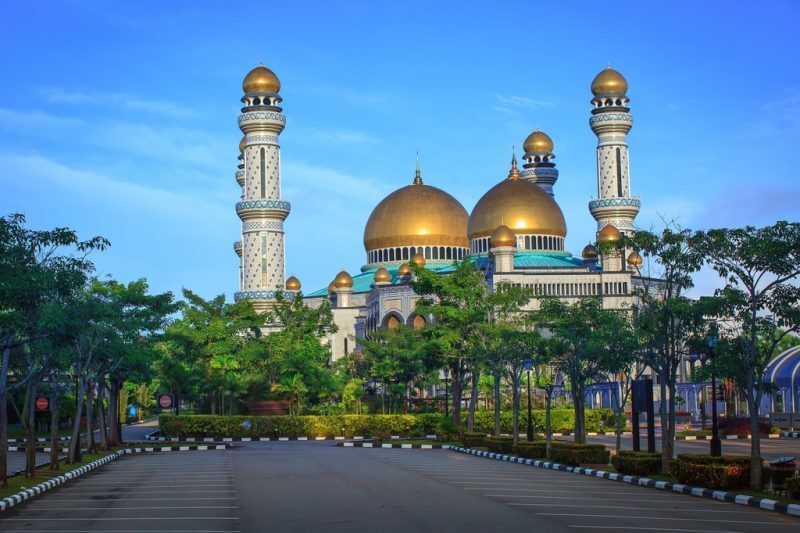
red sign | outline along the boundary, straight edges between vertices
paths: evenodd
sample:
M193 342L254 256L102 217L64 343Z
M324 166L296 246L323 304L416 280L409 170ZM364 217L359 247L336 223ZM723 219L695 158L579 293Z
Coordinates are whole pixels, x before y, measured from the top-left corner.
M169 409L173 407L173 395L165 394L160 396L158 401L161 408L165 409Z
M49 398L45 396L40 396L36 398L35 405L36 410L41 411L45 411L49 410Z

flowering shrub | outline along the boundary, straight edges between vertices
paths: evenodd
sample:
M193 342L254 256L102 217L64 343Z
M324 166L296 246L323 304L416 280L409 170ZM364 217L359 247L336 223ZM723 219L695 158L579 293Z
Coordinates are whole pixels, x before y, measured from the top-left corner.
M744 435L751 433L750 417L740 417L732 416L720 418L718 422L718 428L721 433L728 435ZM771 427L768 422L759 422L759 434L765 436L770 433Z
M679 454L675 466L675 475L680 483L700 486L712 489L733 489L744 488L748 486L750 475L750 458L746 456L731 456L713 457L709 455L691 454Z

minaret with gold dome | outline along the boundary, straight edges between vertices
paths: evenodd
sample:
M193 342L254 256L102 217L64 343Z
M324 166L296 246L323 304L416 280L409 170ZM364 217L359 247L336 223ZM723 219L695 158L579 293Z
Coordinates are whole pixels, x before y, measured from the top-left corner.
M598 197L589 203L589 210L598 223L598 232L610 223L623 233L631 233L634 229L634 220L640 208L640 199L631 195L630 180L630 169L627 136L633 123L626 94L628 87L627 81L621 74L609 66L596 76L591 85L591 90L594 96L591 102L594 106L589 123L592 130L598 138L597 159Z
M523 149L525 153L523 158L526 162L523 166L524 170L519 173L522 177L538 185L551 196L554 196L553 187L558 178L559 174L552 160L556 157L553 153L554 145L552 139L545 133L537 129L527 137L523 144Z
M235 300L250 299L259 312L268 309L275 298L277 292L285 291L285 260L283 223L290 211L290 204L281 199L279 134L284 130L285 120L281 107L280 82L274 72L261 64L247 74L242 84L244 95L241 100L244 105L238 119L239 126L244 134L244 144L240 146L244 164L242 178L237 172L237 180L243 187L243 197L236 205L236 211L242 222L240 291L235 294Z

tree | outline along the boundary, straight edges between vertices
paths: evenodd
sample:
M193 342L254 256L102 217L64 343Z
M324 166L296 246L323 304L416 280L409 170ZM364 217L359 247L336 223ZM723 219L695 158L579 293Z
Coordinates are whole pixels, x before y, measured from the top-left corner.
M751 489L761 490L761 454L758 424L760 401L768 385L764 378L767 365L777 354L783 340L800 330L800 288L796 283L800 270L800 224L783 221L763 228L717 229L697 233L697 249L705 256L708 263L723 279L726 285L715 293L724 300L722 315L734 337L734 353L738 354L737 381L740 392L747 402L751 423Z
M556 354L566 351L559 346L560 341L558 339L542 337L540 344L540 349L536 351L536 356L533 361L534 367L534 375L536 387L542 390L545 395L545 425L546 447L546 457L550 458L550 453L552 442L551 415L553 394L556 383L556 375L557 371L553 363Z
M452 383L453 421L459 432L462 426L461 408L465 375L473 344L477 343L480 325L487 322L490 304L487 297L488 291L483 274L473 262L467 258L453 264L454 271L445 275L411 264L415 279L411 283L412 288L421 296L416 305L417 313L423 316L431 316L434 320L426 328L431 347L445 366L449 367Z
M634 323L644 359L657 375L660 389L660 403L662 468L665 472L674 454L676 384L680 367L692 351L691 339L704 335L706 303L689 299L684 295L693 285L692 275L700 269L703 261L702 255L697 248L689 230L668 226L659 234L647 231L635 231L632 236L624 236L615 245L620 250L633 249L644 255L645 271L640 273L641 284L634 289L640 303L634 311ZM607 249L609 245L603 244L600 249Z

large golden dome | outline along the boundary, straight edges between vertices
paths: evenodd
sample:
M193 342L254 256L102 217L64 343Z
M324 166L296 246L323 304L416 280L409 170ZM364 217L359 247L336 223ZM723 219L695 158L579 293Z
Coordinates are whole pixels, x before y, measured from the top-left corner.
M623 96L627 92L628 86L627 81L620 73L608 66L595 77L591 85L591 92L595 95Z
M374 209L369 218L365 228L363 241L366 251L403 246L423 246L432 245L468 248L467 231L468 214L465 209L454 197L443 190L424 184L417 174L413 184L394 191L382 200Z
M546 134L537 129L526 138L523 145L523 149L526 153L535 151L546 152L552 152L554 148L552 139Z
M243 81L242 87L245 94L262 93L279 93L281 85L277 76L274 72L260 64L246 75Z
M538 234L565 237L567 232L566 223L560 207L550 195L537 185L524 179L520 178L514 161L509 177L493 187L478 201L469 218L468 229L469 240L491 235L500 225L506 225L515 235Z

